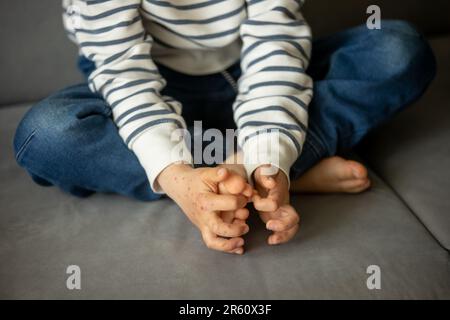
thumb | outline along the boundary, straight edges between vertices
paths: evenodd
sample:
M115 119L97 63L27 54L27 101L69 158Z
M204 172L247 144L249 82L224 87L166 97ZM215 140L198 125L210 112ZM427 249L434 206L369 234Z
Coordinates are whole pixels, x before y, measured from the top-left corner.
M224 168L208 168L202 173L202 177L203 179L213 183L219 183L227 179L229 175L229 173L228 169Z
M265 165L258 168L257 169L254 174L254 177L256 184L267 189L273 189L276 185L276 179L275 181L276 174L272 175L265 175L264 172L270 165Z

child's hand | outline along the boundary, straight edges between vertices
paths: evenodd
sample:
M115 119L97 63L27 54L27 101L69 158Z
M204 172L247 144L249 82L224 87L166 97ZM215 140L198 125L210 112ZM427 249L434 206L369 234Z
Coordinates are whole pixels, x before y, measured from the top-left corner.
M228 178L218 184L219 194L224 194L241 195L245 197L250 201L253 195L253 189L251 185L247 181L247 177L246 172L244 166L236 164L223 164L219 166L227 169L230 173ZM227 223L236 223L240 220L243 224L249 215L249 210L246 208L241 208L237 210L225 211L220 212L220 215L223 221ZM242 251L235 252L242 255L244 251L242 247Z
M289 191L288 180L285 174L280 169L275 175L267 176L262 174L263 167L259 167L254 173L255 187L258 193L253 196L254 208L259 211L261 218L265 223L267 229L274 232L268 239L268 244L275 245L284 243L292 239L298 230L299 226L299 216L295 209L289 205Z
M167 195L176 202L191 221L200 231L207 247L216 250L231 253L241 254L243 251L244 240L240 237L249 231L249 226L243 221L246 219L236 219L230 222L224 222L220 212L233 211L237 212L245 207L248 201L247 197L242 195L226 194L218 194L219 190L219 183L224 182L230 177L230 172L225 168L202 168L194 169L189 166L181 164L174 164L163 170L158 178L158 182Z

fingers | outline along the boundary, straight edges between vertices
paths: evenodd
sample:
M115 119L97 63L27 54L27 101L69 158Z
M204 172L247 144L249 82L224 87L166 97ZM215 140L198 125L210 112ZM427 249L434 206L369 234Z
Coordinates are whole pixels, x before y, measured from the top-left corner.
M223 222L228 223L232 223L235 217L235 211L222 211L224 212L220 212L219 214Z
M234 212L234 217L235 219L239 219L244 221L248 219L249 215L249 210L246 208L242 208L237 210Z
M247 198L241 195L225 195L217 194L210 192L206 193L203 193L198 196L197 203L198 208L202 211L223 211L236 210L245 207L247 204Z
M253 189L251 185L247 183L247 180L243 177L237 174L230 173L230 174L226 180L220 183L220 188L223 188L222 194L229 193L235 195L241 194L247 198L251 198L253 194Z
M242 247L238 248L237 248L231 251L230 253L241 255L244 253L244 248Z
M271 218L266 224L266 229L277 232L282 232L288 230L292 228L299 223L299 217L297 213L293 207L287 205L283 205L277 210L271 214Z
M267 176L259 175L259 178L256 178L255 180L257 184L267 189L272 189L276 186L276 182L273 176Z
M236 174L231 174L224 182L223 180L223 184L226 189L229 193L234 194L234 195L243 193L247 185L247 183L244 178Z
M227 179L230 173L229 172L226 168L218 167L214 168L209 168L204 170L201 174L202 179L212 183L219 183Z
M243 192L241 193L248 198L251 198L253 194L253 189L251 185L247 183L245 188Z
M299 217L295 209L288 205L284 205L274 212L261 212L260 215L262 219L266 224L267 229L274 231L272 235L268 239L268 245L276 245L288 242L290 240L294 237L297 232L299 228Z
M253 204L256 210L264 212L272 212L277 210L278 209L278 205L277 201L269 197L268 198L264 198L257 194L255 194L252 199L253 200Z
M276 210L280 206L278 205L279 199L279 194L276 189L277 183L275 177L277 176L270 176L261 174L264 167L259 167L255 172L254 177L256 185L257 190L263 193L264 197L257 193L254 193L252 200L254 204L255 209L259 211L272 212Z
M294 237L297 232L299 228L298 224L286 231L280 232L274 232L268 239L268 244L271 245L277 245L285 243L289 241Z
M256 183L262 187L266 188L267 189L271 189L275 187L276 186L276 182L275 178L276 174L274 175L264 175L264 171L268 171L269 170L264 170L265 168L269 168L272 166L268 165L270 166L264 166L259 168L255 171L254 178Z
M219 237L209 230L203 230L202 235L203 239L207 247L214 250L230 253L237 254L243 254L244 250L243 245L244 247L244 239L237 237L229 239L226 239Z
M240 221L229 223L224 222L218 215L217 213L212 213L207 215L204 222L211 232L219 236L224 237L232 238L233 237L238 237L248 233L249 227L244 221Z
M245 222L245 220L247 220L249 216L249 211L247 208L243 208L235 211L223 211L219 213L219 215L224 223L232 223L236 220Z

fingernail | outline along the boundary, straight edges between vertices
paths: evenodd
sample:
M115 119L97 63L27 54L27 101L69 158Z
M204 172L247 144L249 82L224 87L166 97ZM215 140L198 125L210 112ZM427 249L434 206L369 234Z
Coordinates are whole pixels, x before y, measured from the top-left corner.
M274 237L271 237L269 240L269 244L272 245L276 245L278 242L278 238Z
M241 239L237 242L237 247L242 247L244 245L244 241L245 240Z

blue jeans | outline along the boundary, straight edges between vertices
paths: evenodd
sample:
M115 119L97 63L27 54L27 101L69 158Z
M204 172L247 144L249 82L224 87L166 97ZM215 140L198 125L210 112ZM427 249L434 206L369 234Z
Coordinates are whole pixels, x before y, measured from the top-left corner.
M291 168L291 178L295 179L320 160L354 147L367 133L419 98L435 76L435 61L432 51L424 38L409 24L399 21L383 21L381 30L369 30L363 25L313 42L312 58L308 73L315 81L314 98L309 107L309 128L302 153ZM124 144L111 117L111 110L105 101L98 95L91 92L85 83L62 90L33 106L18 126L14 141L14 145L17 162L28 171L35 182L47 186L54 185L74 195L84 197L96 192L116 193L142 200L155 200L162 196L152 192L145 173L134 154ZM189 76L160 65L159 69L168 84L162 93L173 97L183 104L183 115L189 127L195 120L202 120L204 128L234 128L232 105L237 93L221 73L203 76ZM80 67L87 76L93 69L93 63L83 58L80 63ZM236 81L241 73L238 62L227 70Z

